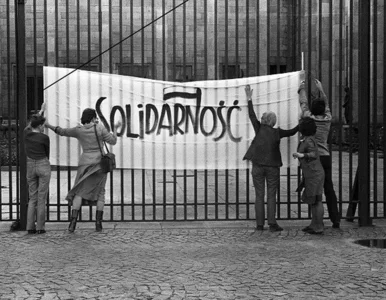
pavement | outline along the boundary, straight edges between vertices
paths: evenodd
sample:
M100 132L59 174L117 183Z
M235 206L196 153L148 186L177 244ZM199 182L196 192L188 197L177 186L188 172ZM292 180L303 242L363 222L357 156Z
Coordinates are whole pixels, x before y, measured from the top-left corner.
M23 231L10 232L10 222L0 222L0 299L144 299L148 300L213 299L386 299L386 249L359 245L354 242L363 239L386 239L386 219L376 219L373 227L358 227L357 222L351 223L342 220L341 229L332 229L329 222L325 221L326 229L324 235L311 235L300 231L310 221L278 221L284 232L256 231L254 221L164 222L103 222L104 230L100 233L95 232L94 223L80 222L74 234L66 232L67 223L46 223L47 234L30 235Z

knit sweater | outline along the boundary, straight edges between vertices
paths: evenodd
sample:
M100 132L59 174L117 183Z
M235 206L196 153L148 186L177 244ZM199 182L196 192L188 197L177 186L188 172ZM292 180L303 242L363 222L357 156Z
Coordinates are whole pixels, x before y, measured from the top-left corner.
M317 143L318 147L318 151L320 156L329 156L330 154L327 139L328 141L328 136L330 131L332 116L329 106L327 96L322 92L322 98L325 102L325 113L322 115L313 115L309 108L306 92L302 85L299 90L299 99L300 107L302 111L302 117L310 117L314 119L317 127L316 133L314 137Z

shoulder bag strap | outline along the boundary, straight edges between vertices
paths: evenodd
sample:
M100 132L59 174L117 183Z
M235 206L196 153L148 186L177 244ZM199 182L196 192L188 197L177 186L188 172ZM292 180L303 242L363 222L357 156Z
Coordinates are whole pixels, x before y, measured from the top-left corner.
M96 124L94 124L94 129L98 144L100 150L102 155L104 154L100 145L99 139L96 129ZM107 153L109 153L108 147L107 146L105 142L104 141L105 148L106 146Z
M103 152L101 147L100 144L98 135L96 129L96 124L94 124L94 129L97 140L98 145L101 153L103 157Z

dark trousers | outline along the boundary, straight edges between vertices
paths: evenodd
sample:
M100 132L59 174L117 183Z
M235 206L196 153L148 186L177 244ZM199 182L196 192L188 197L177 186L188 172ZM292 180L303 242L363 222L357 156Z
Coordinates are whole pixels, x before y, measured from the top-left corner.
M329 217L332 223L340 223L340 214L338 208L337 198L334 190L331 171L332 167L332 163L331 158L330 156L320 156L320 160L324 170L325 174L324 189L324 193L326 198L326 202L328 210Z
M256 198L255 202L256 224L259 226L263 226L265 222L265 207L264 203L265 195L265 185L267 185L267 217L268 225L273 225L277 224L276 219L276 205L277 191L279 186L280 176L280 171L279 167L274 167L264 166L253 164L252 173L253 181L255 190Z

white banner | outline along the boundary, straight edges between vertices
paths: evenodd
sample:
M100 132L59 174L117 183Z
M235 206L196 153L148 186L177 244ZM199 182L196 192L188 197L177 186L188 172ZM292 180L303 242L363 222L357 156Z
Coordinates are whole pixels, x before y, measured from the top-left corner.
M244 169L250 167L247 161L242 160L254 136L254 131L249 119L247 101L244 88L249 84L253 90L253 100L255 111L259 120L265 111L274 111L277 115L277 128L290 129L298 125L299 108L297 91L301 72L227 80L203 81L184 83L159 81L126 76L77 70L52 86L45 90L46 115L50 124L64 128L78 126L84 108L96 108L100 120L108 129L112 130L112 125L118 119L122 120L123 128L119 133L117 144L109 149L116 154L118 168L139 169ZM76 166L81 150L76 139L61 137L49 131L51 142L51 165ZM297 161L291 158L291 154L296 150L298 139L297 135L290 138L282 138L281 149L284 167L297 165ZM50 67L44 67L44 82L46 87L70 73L73 69Z

